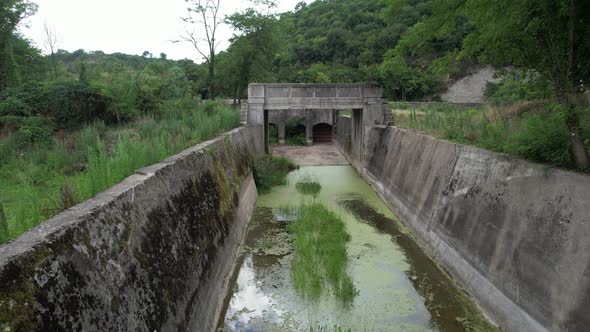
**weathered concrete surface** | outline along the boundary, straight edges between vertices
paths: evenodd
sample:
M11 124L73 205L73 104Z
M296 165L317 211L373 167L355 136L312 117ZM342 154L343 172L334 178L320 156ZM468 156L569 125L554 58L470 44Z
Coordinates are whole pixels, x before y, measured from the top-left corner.
M501 80L495 77L496 71L492 66L483 66L471 74L453 83L441 97L442 101L457 103L482 103L486 101L485 93L488 82L497 83Z
M317 145L301 147L302 146L286 146L278 145L273 147L273 155L285 157L289 159L298 165L303 166L324 166L349 165L348 161L333 144L318 144Z
M270 112L294 109L302 109L307 112L323 110L353 110L353 120L352 128L353 134L352 147L360 159L365 158L361 154L363 150L364 135L368 132L366 128L376 125L388 124L392 117L391 110L387 101L382 98L383 89L379 84L371 83L323 84L293 83L278 83L268 84L254 83L249 85L247 106L242 108L242 118L246 120L247 125L256 126L261 126L262 130L258 138L264 143L266 151L270 151L268 135L269 131L268 127ZM306 123L308 143L313 143L310 139L312 131L312 123ZM306 115L306 121L310 121L311 116Z
M351 156L352 148L352 134L351 136L352 128L352 118L348 116L339 115L336 119L336 123L334 129L334 134L333 141L336 146L347 155Z
M509 331L590 331L590 219L590 177L576 173L549 169L543 166L470 147L459 145L397 128L380 126L371 129L366 144L368 158L366 163L353 162L363 175L411 228L421 242L435 257L479 302L484 309L500 326Z
M252 143L258 128L239 128L220 138L198 145L155 165L145 168L92 199L62 213L0 248L0 323L7 324L14 331L185 331L210 331L215 328L234 262L257 197L251 171L254 156L262 152L263 146Z

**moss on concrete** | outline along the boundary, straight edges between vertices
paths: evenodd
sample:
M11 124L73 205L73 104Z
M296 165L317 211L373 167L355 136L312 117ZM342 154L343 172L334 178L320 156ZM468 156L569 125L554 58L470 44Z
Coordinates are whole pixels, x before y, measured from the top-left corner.
M7 327L12 331L32 331L36 329L37 323L34 318L40 316L36 304L36 295L39 291L38 286L30 279L34 276L36 271L47 261L51 253L46 247L36 248L35 252L26 258L15 261L6 265L0 276L0 323Z

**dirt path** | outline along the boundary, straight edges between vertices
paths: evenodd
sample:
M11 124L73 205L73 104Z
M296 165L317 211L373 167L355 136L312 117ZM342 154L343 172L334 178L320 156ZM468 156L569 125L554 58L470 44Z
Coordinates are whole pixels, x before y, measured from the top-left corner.
M273 155L286 157L301 166L349 165L349 164L345 157L341 154L335 146L331 144L316 144L318 145L306 146L291 146L277 145L273 147Z

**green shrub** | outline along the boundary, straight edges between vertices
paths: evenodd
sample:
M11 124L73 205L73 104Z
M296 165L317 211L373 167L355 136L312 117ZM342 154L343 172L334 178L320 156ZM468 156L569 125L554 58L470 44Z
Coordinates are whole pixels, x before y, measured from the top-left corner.
M545 163L556 166L569 167L574 167L569 131L566 125L565 118L565 114L561 113L553 114L526 114L522 119L518 128L512 131L504 147L505 152L526 158L535 161Z
M258 191L262 194L270 192L271 187L286 184L286 178L288 173L298 168L293 162L283 157L273 157L270 155L265 155L267 156L260 157L255 160L253 172Z
M53 130L51 124L47 119L40 117L30 117L24 119L22 123L17 130L16 135L21 141L21 143L38 144L46 146L51 142L51 139Z
M10 96L0 102L0 116L14 116L23 117L30 116L32 112L31 107L27 103L15 96Z
M116 121L108 111L110 105L112 101L109 97L103 94L98 90L84 83L76 81L57 81L49 84L46 89L47 107L42 113L55 119L56 125L61 128L75 128L88 123L98 120L102 120L108 123L111 123Z
M503 80L497 85L488 86L487 93L489 102L494 105L504 105L513 103L519 101L528 100L543 99L547 97L547 93L543 87L538 83L524 79L512 78L508 78Z

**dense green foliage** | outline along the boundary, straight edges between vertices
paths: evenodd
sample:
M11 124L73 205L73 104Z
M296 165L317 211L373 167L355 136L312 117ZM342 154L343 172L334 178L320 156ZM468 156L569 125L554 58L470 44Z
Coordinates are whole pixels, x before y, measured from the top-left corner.
M56 50L46 57L16 31L19 23L36 11L36 5L28 0L8 0L0 3L0 183L0 242L12 238L36 225L45 219L86 199L120 181L138 168L158 161L186 147L239 125L239 114L216 102L202 103L195 95L206 92L205 86L207 73L190 60L170 61L164 54L154 59L147 50L142 57L117 53L109 55L99 51L93 52Z
M301 203L296 209L297 213L297 219L289 224L289 230L292 234L296 257L291 264L291 272L296 290L312 299L317 299L327 288L331 288L333 294L345 304L350 304L358 292L346 270L348 260L346 244L351 239L341 218L318 202Z
M288 159L283 157L274 157L271 155L265 155L267 156L260 157L255 160L253 172L258 191L262 194L268 193L273 186L283 185L286 184L286 180L288 173L298 168L299 167Z
M49 146L33 144L23 148L15 133L0 141L0 183L0 195L7 221L8 237L13 238L66 208L91 197L125 178L139 168L155 163L188 147L239 125L239 113L218 104L213 106L214 111L209 114L203 110L204 106L197 109L191 103L171 105L166 114L159 116L146 116L121 126L108 127L102 122L97 122L69 135L52 137Z
M465 35L473 29L466 19L457 20L456 28L441 36L422 43L420 48L411 43L417 38L414 27L431 16L431 0L414 0L393 10L389 8L387 1L371 0L342 0L337 1L315 1L310 4L300 3L293 12L284 13L278 16L269 14L267 9L259 6L231 16L229 22L237 31L229 49L219 55L220 78L218 78L221 94L238 99L244 96L247 82L296 82L329 83L369 81L378 81L385 84L387 97L402 99L430 98L444 90L446 81L453 75L463 74L463 66L473 64L472 60L467 59L459 61L454 56Z

